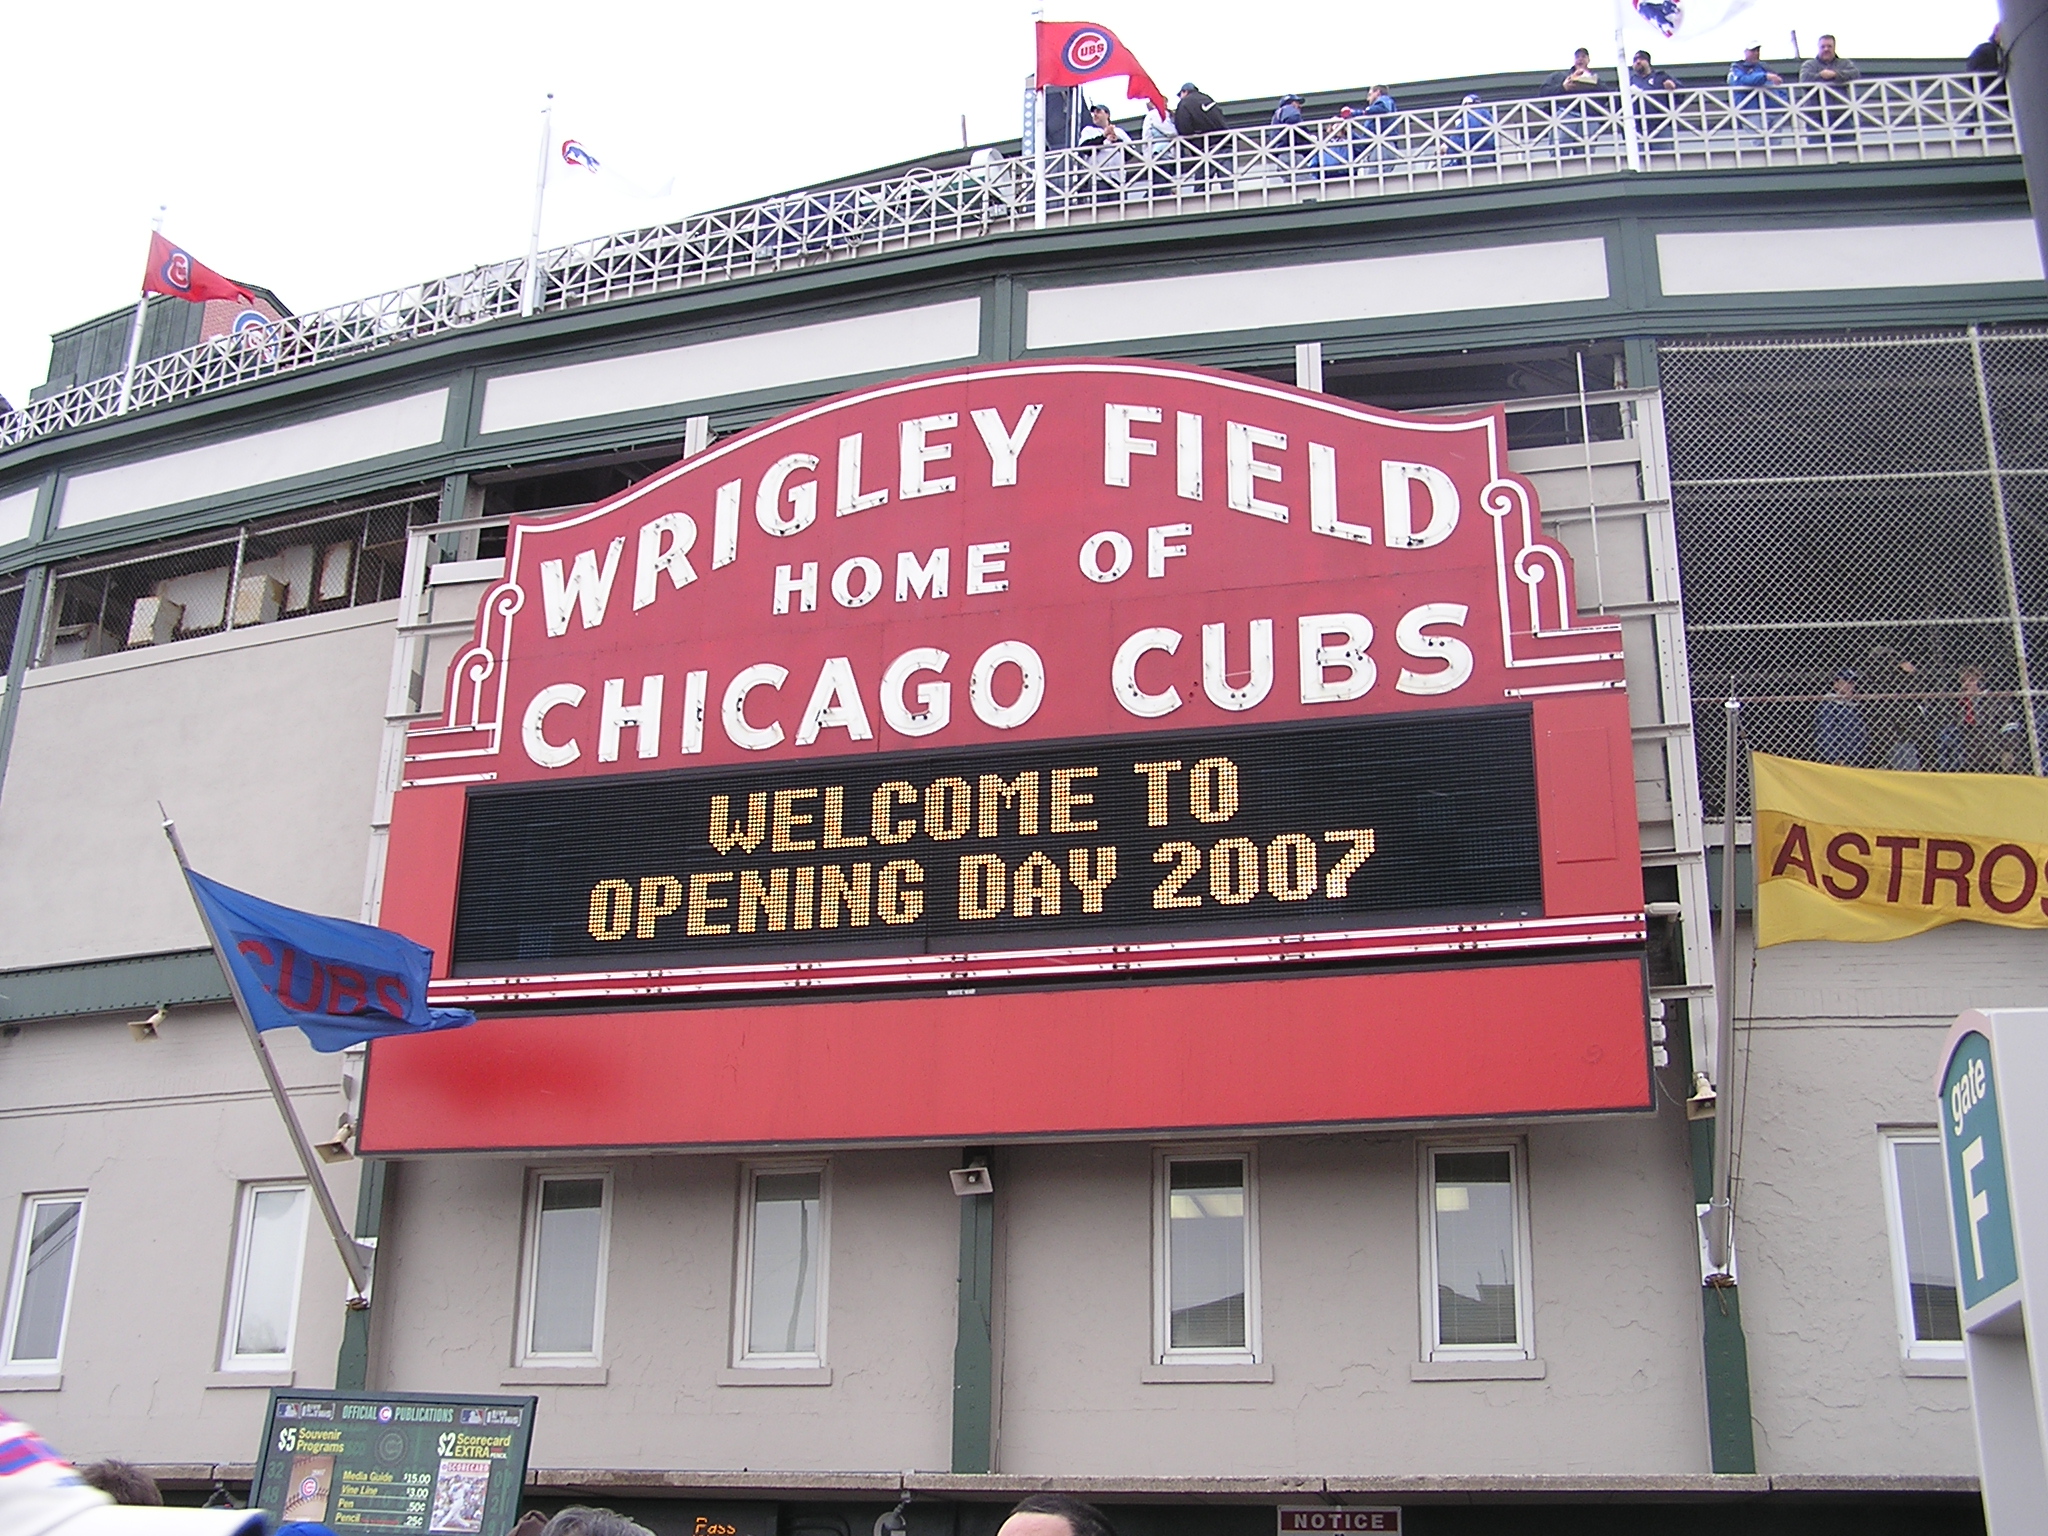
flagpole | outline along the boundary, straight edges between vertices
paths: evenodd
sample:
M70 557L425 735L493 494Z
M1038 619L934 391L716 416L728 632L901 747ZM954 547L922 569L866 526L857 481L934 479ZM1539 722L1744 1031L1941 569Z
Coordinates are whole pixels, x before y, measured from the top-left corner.
M1047 119L1045 87L1038 74L1038 28L1043 22L1044 11L1042 7L1033 9L1033 44L1032 55L1034 62L1033 82L1034 146L1034 228L1041 231L1047 226L1047 154L1046 147Z
M1632 77L1632 64L1626 44L1626 0L1614 0L1615 36L1627 163L1630 172L1639 172L1643 169L1637 108L1637 96Z
M1714 1138L1710 1203L1704 1224L1709 1268L1720 1276L1733 1274L1731 1169L1733 1153L1734 1093L1733 1058L1736 960L1737 868L1736 808L1740 766L1741 704L1732 694L1725 702L1724 832L1721 874L1721 938L1717 983Z
M221 938L188 879L187 884L212 949L221 966L238 1014L346 1270L356 1298L366 1304L370 1285L369 1262L372 1251L357 1241L345 1226L274 1063L257 1030L235 969L223 951ZM172 818L159 806L163 830L183 872L190 874L190 867Z
M149 294L146 288L139 297L131 323L131 332L119 395L116 414L125 414L131 402L133 380L138 361L143 326ZM160 205L152 223L153 233L160 234L164 223L165 205Z
M532 316L538 306L540 291L538 267L544 198L547 182L552 141L551 115L552 111L552 93L547 93L544 110L530 238L522 289L520 313L522 317Z

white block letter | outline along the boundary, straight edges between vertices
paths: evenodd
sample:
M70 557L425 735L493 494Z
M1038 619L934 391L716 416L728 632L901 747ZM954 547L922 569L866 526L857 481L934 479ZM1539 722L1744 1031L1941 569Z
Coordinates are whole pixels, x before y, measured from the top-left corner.
M1172 539L1191 536L1192 526L1184 523L1149 527L1147 531L1148 558L1147 577L1153 579L1163 578L1166 572L1166 561L1170 558L1184 558L1187 554L1187 545L1168 542Z
M1362 697L1376 681L1376 664L1366 652L1374 635L1370 619L1354 612L1302 616L1298 621L1301 702L1305 704L1340 702ZM1333 668L1345 668L1345 675L1332 681L1327 674ZM1332 636L1342 637L1337 645L1325 643Z
M792 567L787 564L778 565L775 576L773 611L776 615L788 614L790 597L795 594L799 601L798 611L806 613L815 611L816 606L818 563L814 561L803 563L800 576L791 576Z
M720 486L716 494L714 521L713 569L720 568L736 561L742 486L741 480L735 479Z
M862 472L863 436L859 432L840 438L838 451L836 515L842 517L885 504L889 493L885 487L865 494L859 489Z
M862 607L873 600L882 589L883 577L879 564L869 557L862 556L849 559L836 568L831 581L831 589L836 602L849 609ZM861 579L861 587L856 591L853 586L853 578L857 573Z
M790 475L798 471L815 471L819 461L813 454L789 454L775 462L764 475L757 490L755 512L757 522L765 532L778 537L791 536L811 526L816 517L817 485L812 479L788 488L790 511L785 518L780 509L784 485Z
M685 755L701 754L703 750L708 679L708 672L693 669L685 674L685 688L682 712L679 751Z
M928 444L928 432L950 429L957 425L957 413L945 413L902 422L899 426L900 472L899 496L904 500L950 492L955 488L956 480L952 475L930 480L925 477L925 466L929 463L952 458L951 444Z
M899 603L907 601L912 596L945 599L949 590L949 549L943 546L934 550L921 565L909 551L900 552L897 557L895 599Z
M559 559L542 562L541 572L547 631L552 638L566 634L572 610L580 607L583 629L597 628L603 619L625 541L623 534L612 540L600 575L595 550L581 551L575 558L565 581L563 562Z
M794 739L797 746L814 743L823 728L844 728L851 742L871 741L873 733L848 657L828 657L824 662Z
M606 679L603 688L597 758L601 763L618 761L622 728L628 725L637 727L636 757L648 759L659 755L660 717L664 680L662 674L644 676L640 701L630 706L624 703L625 679Z
M1013 729L1029 721L1042 703L1045 686L1044 664L1037 651L1023 641L1013 640L996 643L984 651L974 664L969 681L970 701L976 717L996 729ZM1007 706L998 703L994 696L994 680L997 669L1006 664L1017 666L1021 674L1020 691L1015 701Z
M1120 532L1109 530L1094 534L1084 542L1079 555L1081 573L1093 582L1105 584L1119 580L1130 568L1133 557L1133 547L1130 540ZM1100 561L1101 551L1106 548L1112 552L1111 564L1105 568Z
M1426 464L1382 461L1384 519L1389 547L1421 549L1443 542L1454 531L1459 517L1460 501L1456 486L1442 470ZM1419 532L1414 526L1413 487L1418 481L1427 489L1431 505L1429 521Z
M586 695L586 690L577 684L562 683L544 687L534 695L524 714L521 732L522 742L530 759L540 766L551 769L569 766L580 758L580 745L573 740L558 746L548 740L545 733L546 716L556 707L579 707Z
M880 703L885 722L898 734L911 737L923 737L943 730L950 720L951 684L943 681L922 683L916 689L919 711L911 712L904 699L904 688L911 676L922 671L941 673L950 660L949 652L931 646L910 649L892 661L881 676Z
M778 721L764 728L756 728L749 723L745 711L747 697L754 689L765 686L779 690L787 678L787 669L772 663L760 663L743 668L729 683L722 700L722 720L727 736L735 745L747 750L766 750L779 744L784 738L783 728Z
M1255 483L1259 481L1280 482L1282 475L1280 466L1256 459L1256 450L1261 447L1284 451L1288 440L1284 434L1235 421L1226 423L1227 502L1231 509L1283 522L1288 521L1289 513L1285 506L1260 499L1255 493Z
M1105 410L1104 485L1128 487L1130 483L1130 462L1133 455L1152 456L1157 455L1158 447L1156 441L1132 437L1131 424L1136 421L1159 422L1163 419L1160 407L1107 403Z
M1270 692L1274 677L1273 624L1271 619L1254 619L1250 625L1250 672L1248 682L1242 687L1233 687L1228 680L1226 636L1226 624L1215 623L1203 625L1203 688L1209 700L1223 710L1240 712L1251 709L1264 700Z
M991 408L973 410L971 416L991 457L991 487L1016 485L1018 459L1043 408L1041 404L1026 405L1014 433L1004 428L999 410Z
M697 537L696 522L687 514L678 512L657 517L642 527L639 533L633 606L636 611L651 605L655 600L658 574L667 572L675 589L679 590L697 578L688 557Z
M1203 492L1203 419L1198 413L1176 412L1177 496L1200 502Z
M1335 449L1311 441L1308 446L1310 523L1312 532L1365 544L1372 544L1372 532L1369 526L1344 520L1339 514L1336 460Z
M1471 677L1474 666L1473 652L1465 642L1453 636L1427 634L1425 627L1432 624L1464 625L1468 612L1466 604L1432 603L1419 606L1405 613L1396 626L1396 643L1406 655L1419 659L1438 659L1446 664L1439 670L1421 673L1402 668L1396 686L1399 692L1415 695L1438 695L1454 691Z
M981 595L1006 591L1009 584L1001 575L1006 569L1006 562L1002 557L1008 554L1011 547L1008 541L972 545L967 546L967 595Z
M1158 718L1177 710L1183 702L1177 690L1170 688L1156 694L1146 693L1139 685L1135 675L1138 662L1148 652L1159 651L1174 655L1182 639L1180 632L1164 627L1140 629L1124 641L1117 651L1112 664L1112 686L1119 703L1130 713L1141 718Z

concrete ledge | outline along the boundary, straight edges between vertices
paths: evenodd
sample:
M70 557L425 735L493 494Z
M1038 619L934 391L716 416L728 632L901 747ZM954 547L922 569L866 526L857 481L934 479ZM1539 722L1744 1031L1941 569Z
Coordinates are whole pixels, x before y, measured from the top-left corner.
M718 1369L714 1378L719 1387L830 1387L834 1375L830 1367L791 1368L781 1367L730 1367Z
M1410 1380L1418 1382L1528 1380L1545 1379L1547 1367L1541 1359L1493 1360L1452 1359L1410 1362Z
M558 1385L577 1386L604 1386L608 1384L608 1366L536 1366L507 1368L501 1373L500 1384L507 1386Z

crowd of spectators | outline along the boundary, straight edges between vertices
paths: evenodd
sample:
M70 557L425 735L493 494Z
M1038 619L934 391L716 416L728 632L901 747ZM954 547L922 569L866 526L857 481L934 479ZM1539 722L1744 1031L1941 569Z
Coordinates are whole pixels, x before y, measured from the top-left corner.
M1982 668L1966 664L1955 670L1953 688L1898 651L1882 647L1871 650L1863 670L1841 668L1814 709L1813 757L1822 763L1903 771L2031 773L2032 765L2023 714L2013 694L1987 691Z
M1169 111L1149 110L1135 133L1118 127L1099 106L1076 143L1085 173L1065 176L1052 194L1059 199L1114 203L1127 193L1155 196L1169 187L1200 190L1234 177L1284 171L1295 177L1327 178L1402 161L1458 167L1495 163L1508 138L1498 106L1468 92L1453 113L1410 123L1388 85L1373 85L1362 103L1344 105L1328 116L1312 119L1302 94L1282 95L1256 141L1231 146L1238 165L1219 153L1233 126L1210 95L1187 81ZM1672 148L1680 130L1678 92L1725 85L1735 126L1753 142L1774 142L1793 134L1826 144L1854 131L1849 89L1863 74L1830 33L1799 66L1794 84L1762 58L1761 42L1752 41L1717 79L1681 80L1641 48L1634 53L1625 81L1640 142L1652 150ZM1581 48L1543 84L1544 103L1519 106L1512 141L1524 152L1566 157L1613 141L1621 132L1616 100L1625 83L1594 65L1590 50ZM2005 58L1996 33L1967 60L1967 72L2001 73Z

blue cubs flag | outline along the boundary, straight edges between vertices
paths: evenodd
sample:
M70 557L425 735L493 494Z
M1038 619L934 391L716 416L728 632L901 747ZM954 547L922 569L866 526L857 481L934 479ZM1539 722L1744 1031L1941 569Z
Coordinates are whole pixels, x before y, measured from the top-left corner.
M1163 116L1172 114L1171 102L1111 30L1091 22L1040 22L1036 23L1038 86L1077 86L1099 78L1128 77L1127 99L1149 99Z
M475 1023L472 1011L429 1008L426 996L433 951L397 933L354 922L305 913L257 898L186 870L191 892L212 932L222 963L231 968L256 1030L300 1027L316 1051L333 1053L374 1038L461 1027Z

